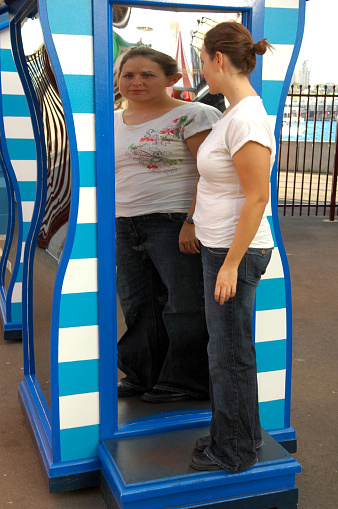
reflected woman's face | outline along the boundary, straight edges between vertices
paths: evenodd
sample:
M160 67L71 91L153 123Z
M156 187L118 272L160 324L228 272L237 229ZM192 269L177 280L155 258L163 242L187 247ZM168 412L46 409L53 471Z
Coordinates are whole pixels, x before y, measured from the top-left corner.
M128 59L123 66L118 81L120 92L127 100L140 102L141 101L148 101L161 96L166 92L166 87L170 86L169 82L170 78L167 77L159 64L148 58L139 56Z

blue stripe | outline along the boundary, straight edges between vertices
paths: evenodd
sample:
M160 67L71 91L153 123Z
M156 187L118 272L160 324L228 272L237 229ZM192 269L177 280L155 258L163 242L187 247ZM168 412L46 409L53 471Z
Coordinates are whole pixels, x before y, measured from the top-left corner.
M13 160L36 160L36 156L35 141L32 139L6 139L9 156Z
M61 294L60 313L60 318L59 327L71 327L91 325L98 325L98 296L97 292L90 292L86 293Z
M10 49L2 49L1 48L0 53L1 71L4 72L17 72L17 71L13 58L12 53Z
M78 152L79 161L80 183L80 187L96 187L96 152Z
M65 75L65 80L72 108L73 113L95 113L94 98L94 76L84 75Z
M259 411L261 423L261 426L266 430L280 429L284 428L284 420L285 400L283 399L281 400L277 400L259 403Z
M87 35L92 35L93 30L92 29L93 22L92 17L92 0L71 0L57 0L59 1L48 2L48 17L50 21L51 33L56 34Z
M277 115L281 94L283 87L284 83L283 81L263 80L262 83L262 97L263 103L268 115Z
M270 228L274 243L274 247L277 247L277 241L275 235L273 224L273 217L271 216L267 216L268 221L270 226Z
M12 322L17 323L21 323L22 321L22 306L21 302L17 303L12 303L11 306L11 315Z
M264 31L264 37L267 37L271 44L287 44L294 45L298 28L298 9L284 8L265 8Z
M273 279L262 279L259 284L256 295L256 311L260 311L285 308L286 304L285 289L285 283L284 278L275 278Z
M100 426L97 425L66 429L60 430L61 454L61 462L69 461L97 456L97 447L99 442Z
M77 394L81 394L99 391L99 359L94 359L92 360L86 360L80 361L59 363L59 395L64 396Z
M23 222L23 242L25 242L27 237L28 231L31 224L30 222Z
M35 201L36 191L36 182L34 181L20 181L18 182L20 193L21 201Z
M22 117L26 117L30 116L26 98L24 95L6 95L8 94L2 96L3 112L3 117L11 116L18 117L16 116Z
M74 241L71 254L71 259L97 258L97 224L93 223L87 224L77 224Z
M286 352L287 348L286 339L280 340L263 342L259 342L255 344L256 351L257 355L257 372L263 372L274 371L286 369Z
M20 263L17 276L16 281L18 282L22 282L22 277L23 267L23 263Z

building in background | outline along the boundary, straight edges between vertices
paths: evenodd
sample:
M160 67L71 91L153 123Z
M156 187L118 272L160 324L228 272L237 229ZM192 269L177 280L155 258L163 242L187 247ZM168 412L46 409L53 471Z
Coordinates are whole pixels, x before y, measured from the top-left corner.
M308 87L310 84L310 70L308 66L308 60L304 60L299 71L298 76L298 81L300 85L302 85L303 88Z

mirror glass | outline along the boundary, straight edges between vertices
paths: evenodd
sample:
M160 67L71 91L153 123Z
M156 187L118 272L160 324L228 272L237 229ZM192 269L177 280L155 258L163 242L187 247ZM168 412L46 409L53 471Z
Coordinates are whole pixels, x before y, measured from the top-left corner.
M200 53L205 33L219 22L232 20L241 23L243 15L239 12L194 11L178 12L171 10L114 6L113 10L114 78L114 104L115 114L127 106L127 102L120 92L117 78L119 66L123 56L130 46L141 45L146 45L169 55L178 60L180 73L184 76L173 88L167 89L168 95L187 102L201 102L214 106L223 113L226 106L224 97L220 95L210 95L205 81L201 76ZM119 423L141 418L156 413L195 411L209 408L209 400L199 400L195 398L183 401L150 404L142 400L139 394L129 397L119 397L118 403ZM126 330L123 313L118 302L117 317L118 315L117 334L118 344ZM118 379L124 378L125 374L118 370ZM119 141L115 135L115 149L118 145ZM153 149L149 144L149 152ZM116 159L116 165L121 164ZM119 161L122 156L118 154ZM139 362L144 362L140 357ZM154 277L159 277L157 273ZM135 350L137 345L135 341Z
M8 199L7 186L5 178L2 170L0 168L0 285L4 286L8 270L6 266L5 253L4 254L5 243L7 235L8 223L8 216L9 212ZM12 267L8 265L9 269Z
M9 253L6 264L5 281L5 287L7 292L11 280L17 251L18 233L18 222L17 205L15 201L14 207L13 228L14 226L12 240Z
M56 274L64 245L68 224L71 196L71 165L69 153L69 146L62 104L56 81L44 43L39 19L27 21L22 28L22 37L28 71L40 109L42 117L47 155L47 192L41 205L44 212L35 250L33 269L33 325L35 372L37 379L48 404L50 406L50 351L51 323L53 296Z

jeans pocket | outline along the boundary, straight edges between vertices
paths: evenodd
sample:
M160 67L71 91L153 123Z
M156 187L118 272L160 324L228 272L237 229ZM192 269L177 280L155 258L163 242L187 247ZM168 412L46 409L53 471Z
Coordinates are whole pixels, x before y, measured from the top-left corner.
M272 250L274 248L263 249L253 248L249 248L245 255L245 260L246 280L253 284L258 285L262 275L266 272L266 269L271 258Z
M207 251L212 255L219 257L223 257L225 258L229 250L229 248L214 248L206 247Z

